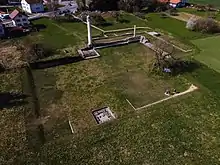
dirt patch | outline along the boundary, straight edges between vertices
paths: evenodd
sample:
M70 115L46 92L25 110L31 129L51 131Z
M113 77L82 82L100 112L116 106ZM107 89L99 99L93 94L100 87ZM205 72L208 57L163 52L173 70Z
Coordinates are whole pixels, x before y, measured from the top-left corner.
M9 69L19 67L21 67L24 63L22 59L22 54L18 51L16 46L7 46L5 45L0 47L0 55L1 53L0 63L3 67Z

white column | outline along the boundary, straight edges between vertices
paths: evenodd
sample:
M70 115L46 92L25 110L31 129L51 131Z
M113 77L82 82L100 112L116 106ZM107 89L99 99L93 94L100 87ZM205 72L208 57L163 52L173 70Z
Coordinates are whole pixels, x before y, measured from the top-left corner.
M134 38L136 35L136 25L134 25Z
M87 24L88 38L88 46L89 48L92 44L92 40L91 31L90 19L88 14L87 19Z

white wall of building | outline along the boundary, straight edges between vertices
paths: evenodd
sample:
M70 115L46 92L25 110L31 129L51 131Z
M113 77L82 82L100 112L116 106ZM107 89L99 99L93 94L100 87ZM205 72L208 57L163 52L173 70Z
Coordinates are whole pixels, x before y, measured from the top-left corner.
M32 13L30 4L29 4L24 0L22 0L21 3L21 4L23 11L27 12L28 13Z
M17 27L18 26L27 26L31 23L28 21L28 17L27 16L22 14L18 14L13 20L15 21Z
M21 3L21 4L23 11L27 12L28 13L36 13L43 12L44 11L44 7L42 3L30 4L27 3L26 0L22 0Z
M2 23L5 27L15 27L16 25L16 24L14 20L10 20L8 21L9 20L5 21Z

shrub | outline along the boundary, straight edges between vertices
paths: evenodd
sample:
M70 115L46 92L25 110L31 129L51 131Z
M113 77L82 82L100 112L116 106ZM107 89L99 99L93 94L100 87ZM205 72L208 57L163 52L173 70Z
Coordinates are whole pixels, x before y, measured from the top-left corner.
M94 25L102 25L106 23L106 20L102 17L100 13L93 13L91 14L90 15L91 23Z
M220 27L218 23L214 19L210 18L201 18L197 19L195 18L191 18L187 23L186 28L191 30L198 31L205 33L216 33L220 32Z

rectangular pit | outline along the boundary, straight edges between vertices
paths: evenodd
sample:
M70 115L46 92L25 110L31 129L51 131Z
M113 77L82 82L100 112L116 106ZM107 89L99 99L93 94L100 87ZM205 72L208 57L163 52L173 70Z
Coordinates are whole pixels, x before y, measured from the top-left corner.
M113 113L111 111L109 107L106 107L92 111L93 116L95 119L97 123L98 124L102 124L104 123L112 120L116 118L115 117Z

